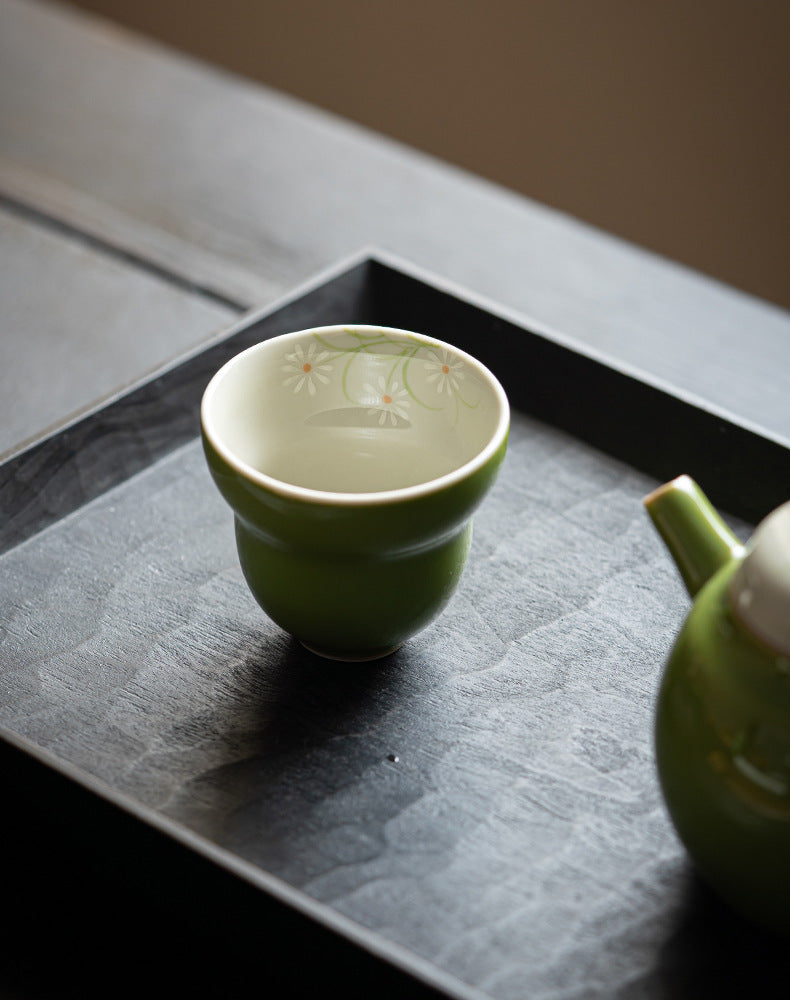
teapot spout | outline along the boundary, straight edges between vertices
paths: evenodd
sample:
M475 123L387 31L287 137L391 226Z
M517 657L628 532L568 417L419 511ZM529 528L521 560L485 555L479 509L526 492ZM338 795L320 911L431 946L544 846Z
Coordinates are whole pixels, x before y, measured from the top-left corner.
M694 480L687 475L683 475L657 488L644 498L643 503L675 562L689 594L693 597L718 569L744 554L744 547L727 526Z

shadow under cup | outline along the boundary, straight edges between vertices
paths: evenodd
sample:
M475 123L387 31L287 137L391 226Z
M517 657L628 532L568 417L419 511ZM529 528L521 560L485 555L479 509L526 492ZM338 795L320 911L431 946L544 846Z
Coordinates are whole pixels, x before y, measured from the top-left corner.
M280 626L320 655L343 660L375 659L392 651L439 614L456 588L468 554L472 514L493 483L508 445L509 407L504 391L494 376L474 358L448 344L406 331L370 326L330 326L291 333L265 341L239 354L219 370L205 390L200 414L204 449L212 478L234 512L239 558L247 583L262 609Z

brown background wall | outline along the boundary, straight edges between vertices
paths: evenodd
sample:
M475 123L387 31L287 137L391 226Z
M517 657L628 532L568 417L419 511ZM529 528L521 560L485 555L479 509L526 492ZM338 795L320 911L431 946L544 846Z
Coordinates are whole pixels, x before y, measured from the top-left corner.
M76 5L95 11L173 46L362 123L790 309L790 283L786 248L790 226L790 147L787 130L790 101L790 4L782 0L451 0L332 0L76 0Z

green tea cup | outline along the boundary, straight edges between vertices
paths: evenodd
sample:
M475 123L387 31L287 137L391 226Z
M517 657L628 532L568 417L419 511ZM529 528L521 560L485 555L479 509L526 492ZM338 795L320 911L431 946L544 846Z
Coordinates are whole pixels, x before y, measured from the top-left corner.
M479 361L449 344L400 329L359 325L323 327L286 334L251 347L226 363L208 384L201 404L203 446L213 480L234 512L237 547L242 571L253 595L271 620L319 655L340 660L371 660L392 652L441 613L459 582L469 552L473 513L493 484L506 452L510 407L500 383Z

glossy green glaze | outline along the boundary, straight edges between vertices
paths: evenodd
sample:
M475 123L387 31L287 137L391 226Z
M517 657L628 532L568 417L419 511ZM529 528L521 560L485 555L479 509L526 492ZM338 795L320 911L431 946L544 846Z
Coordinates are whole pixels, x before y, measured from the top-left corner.
M284 496L246 478L224 461L204 435L204 450L213 479L234 512L238 552L245 578L261 608L281 627L324 656L347 660L375 659L391 651L431 621L440 612L454 592L466 561L471 537L471 516L492 484L506 452L506 438L488 462L468 478L425 495L363 506L315 503Z
M257 601L272 620L322 656L346 660L375 659L392 651L431 621L446 604L458 584L470 548L472 514L493 483L507 449L509 406L499 382L477 360L446 343L392 328L351 325L301 330L265 341L232 358L209 382L200 410L204 453L213 479L234 513L237 547L244 576Z
M700 567L712 554L710 565L720 564L700 590L668 659L660 687L655 718L656 759L661 788L674 826L701 873L728 903L753 920L783 934L790 934L790 661L755 638L733 614L731 594L734 577L743 558L743 550L733 542L734 555L726 558L720 540L734 541L724 525L712 523L708 501L697 507L682 497L679 503L667 504L657 520L674 521L673 537L679 565ZM697 578L692 572L690 590Z

